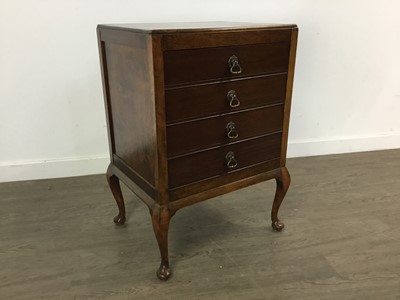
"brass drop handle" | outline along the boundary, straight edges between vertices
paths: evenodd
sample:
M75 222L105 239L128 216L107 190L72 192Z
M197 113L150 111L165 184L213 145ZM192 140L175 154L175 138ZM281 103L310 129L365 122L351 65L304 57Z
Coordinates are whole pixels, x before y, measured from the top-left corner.
M227 167L231 169L232 169L238 166L238 164L235 158L234 152L231 151L227 153L226 156Z
M240 67L239 62L237 56L233 55L229 58L228 62L228 66L229 64L231 74L240 74L242 72L241 65Z
M238 138L239 134L238 136L238 133L236 129L236 126L234 122L231 121L226 125L227 135L229 139L234 139Z
M236 91L234 90L230 90L227 95L228 100L231 108L235 108L239 106L240 104L240 102L236 94Z

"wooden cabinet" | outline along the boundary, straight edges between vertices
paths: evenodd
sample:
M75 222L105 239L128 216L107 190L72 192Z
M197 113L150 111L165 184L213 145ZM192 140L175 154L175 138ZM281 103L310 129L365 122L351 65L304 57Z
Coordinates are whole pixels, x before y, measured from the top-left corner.
M297 27L293 25L281 25L218 22L212 23L140 24L98 25L98 36L109 137L111 162L107 171L107 178L119 208L119 214L114 218L115 224L125 223L125 207L119 183L121 179L149 208L155 234L160 248L161 264L156 275L164 281L171 275L168 256L168 228L171 217L181 208L264 180L273 179L277 180L277 188L271 211L272 227L279 232L285 226L278 219L278 210L290 183L290 176L285 166L288 131L297 37Z

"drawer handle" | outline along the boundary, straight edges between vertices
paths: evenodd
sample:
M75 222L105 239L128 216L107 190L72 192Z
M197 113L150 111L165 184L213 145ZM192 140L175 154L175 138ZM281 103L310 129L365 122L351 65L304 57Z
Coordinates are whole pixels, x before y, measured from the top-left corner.
M238 164L235 158L235 156L233 152L231 151L226 154L227 167L231 169L232 169L238 166Z
M240 74L242 71L240 64L239 66L238 58L234 55L233 55L229 58L228 62L230 69L231 74Z
M226 125L227 135L229 139L235 139L239 137L237 136L239 136L235 126L235 123L231 121Z
M240 104L239 98L238 100L235 90L234 92L234 90L230 90L227 95L227 96L229 103L229 104L231 108L235 108L239 106Z

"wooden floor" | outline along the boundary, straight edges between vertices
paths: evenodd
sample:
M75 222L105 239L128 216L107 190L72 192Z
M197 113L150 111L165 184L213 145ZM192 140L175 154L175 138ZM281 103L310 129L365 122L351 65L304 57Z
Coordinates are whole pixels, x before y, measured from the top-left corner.
M292 185L279 214L287 226L282 233L273 232L270 227L269 215L275 186L273 181L263 183L207 201L179 211L173 219L170 230L170 255L174 276L167 282L159 282L154 273L159 264L159 253L152 230L148 209L125 188L128 216L126 227L115 227L111 220L117 210L103 175L0 184L0 299L245 299L363 299L400 299L400 150L374 152L293 159L288 160L288 168L292 175Z

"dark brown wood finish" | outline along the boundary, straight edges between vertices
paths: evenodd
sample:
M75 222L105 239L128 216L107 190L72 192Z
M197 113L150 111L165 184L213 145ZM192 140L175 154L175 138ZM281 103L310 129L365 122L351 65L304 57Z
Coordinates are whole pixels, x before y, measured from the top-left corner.
M290 52L289 57L289 63L288 76L286 90L286 95L284 107L284 112L283 133L281 153L281 165L282 167L286 166L287 146L288 141L289 125L291 106L293 85L295 66L296 54L297 48L298 28L292 29L291 44Z
M254 75L277 73L286 72L288 67L289 49L289 43L275 43L273 44L263 44L220 47L166 51L164 54L164 62L165 82L166 86L185 84L195 82L212 82L218 80L229 79ZM228 65L229 58L233 55L237 57L238 63L242 70L240 74L232 74Z
M156 130L157 134L157 155L156 166L157 164L156 173L156 187L158 194L158 203L162 205L168 205L169 201L168 186L168 177L165 175L168 174L167 157L166 125L165 99L164 94L164 81L163 52L161 36L157 35L147 37L152 40L152 47L149 51L149 56L152 60L153 66L152 70L154 79L154 93L153 95L155 103Z
M280 170L280 174L275 178L276 180L277 186L275 195L271 212L271 218L273 230L280 231L284 228L284 223L279 220L278 216L278 212L281 204L286 194L289 187L290 183L291 180L290 175L286 167L282 167Z
M217 190L222 186L225 191L228 186L232 187L232 183L234 184L239 181L246 182L245 180L250 177L258 178L265 178L263 177L258 177L259 175L268 173L270 170L274 170L278 172L280 169L280 159L276 158L271 160L242 168L233 172L226 172L220 175L183 186L171 189L170 190L170 201L177 201L184 204L186 200L195 194L202 193L206 195L208 191L212 189ZM259 181L266 180L262 179Z
M167 280L171 275L171 271L169 266L168 243L168 232L171 215L169 207L164 205L163 206L155 205L150 211L152 219L153 228L159 246L161 257L161 261L160 266L156 273L158 278L161 280Z
M110 95L109 104L113 122L111 129L113 133L115 154L120 158L140 176L142 180L154 187L155 183L156 156L157 150L156 133L155 106L153 93L152 80L149 73L151 66L148 62L147 53L148 46L146 36L132 33L127 33L129 39L134 39L138 41L136 48L128 45L109 43L105 44Z
M216 22L218 23L153 24L98 25L98 37L110 147L111 162L107 172L107 179L119 209L118 215L113 219L116 224L124 224L126 219L124 202L119 181L123 181L149 208L155 235L160 249L161 263L157 273L158 279L165 280L171 276L168 253L168 229L171 217L181 208L265 180L276 178L277 189L271 212L272 227L276 230L281 230L284 224L278 220L278 211L290 183L290 177L285 165L290 106L298 28L294 25L278 25ZM232 73L228 61L231 55L236 56L242 72ZM236 98L226 96L232 89ZM234 71L240 70L236 65Z
M285 102L287 76L284 72L283 74L267 76L244 78L240 78L221 82L202 85L198 84L182 88L165 89L166 114L167 123L174 123L208 116L216 114L221 114L262 106ZM230 107L228 95L229 91L234 91L236 96L240 103L237 107Z
M110 159L112 160L113 153L115 153L114 144L115 144L113 134L111 129L112 127L112 123L111 108L109 104L110 95L109 88L108 73L106 60L105 45L104 41L101 38L101 32L99 26L97 29L97 36L99 52L99 56L101 72L102 80L103 93L105 109L106 116L107 128L109 147Z
M268 30L277 29L287 29L296 27L296 25L290 24L277 24L265 23L239 22L216 21L209 21L205 22L180 22L158 23L128 23L120 24L98 25L101 28L111 28L120 31L127 31L151 34L161 34L164 36L168 36L168 34L184 33L188 34L197 33L207 33L207 35L211 33L218 33L225 32L227 33L245 31L252 31L256 32L268 29Z
M291 32L292 27L288 26L279 29L271 27L255 30L242 28L241 30L224 30L220 31L216 30L212 30L204 32L198 32L194 31L192 32L164 34L163 37L164 50L196 49L200 48L221 47L236 45L243 45L264 44L290 42Z
M282 130L283 116L283 105L268 106L270 107L254 108L249 110L199 119L189 122L167 126L167 137L168 141L167 148L168 157L184 154L192 151L214 147L220 145L231 143ZM254 120L260 120L255 123Z
M113 218L114 222L118 225L122 225L125 223L126 219L125 206L120 184L118 177L113 174L112 169L112 165L110 164L107 170L106 174L107 180L113 195L117 203L118 208L119 210L118 215Z
M158 199L159 201L158 191L150 184L146 181L132 168L122 159L116 155L113 155L113 165L123 172L127 175L145 192L153 199L157 201Z
M246 140L215 148L197 152L192 154L174 158L169 160L168 169L169 167L169 187L173 188L204 179L213 177L222 174L234 171L252 165L280 157L281 137L281 133L277 133L256 138ZM226 156L229 152L233 152L235 161L237 162L237 166L232 169L228 167L228 163Z

